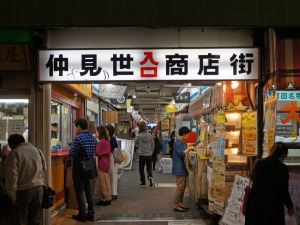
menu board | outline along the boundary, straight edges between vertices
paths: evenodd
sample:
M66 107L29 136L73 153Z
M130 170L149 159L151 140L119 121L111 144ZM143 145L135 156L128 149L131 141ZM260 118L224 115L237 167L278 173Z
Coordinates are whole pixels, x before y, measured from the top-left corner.
M24 124L23 120L15 119L11 120L8 120L8 136L10 136L12 134L18 134L23 135L24 129Z
M245 223L245 218L241 211L241 208L244 197L244 188L249 184L250 180L248 177L244 177L237 175L236 174L235 178L230 198L229 198L227 207L226 208L223 216L221 220L221 224L230 225L244 225Z
M257 112L252 112L248 113L243 113L241 114L242 118L242 152L243 154L247 154L256 155L257 153Z
M212 173L211 176L209 189L208 193L209 205L209 210L216 213L216 214L223 215L224 211L225 199L225 173L226 167L224 158L215 157L213 163Z
M3 119L1 120L0 121L0 140L2 140L6 141L7 137L8 137L12 134L18 134L23 135L24 129L24 123L23 119Z

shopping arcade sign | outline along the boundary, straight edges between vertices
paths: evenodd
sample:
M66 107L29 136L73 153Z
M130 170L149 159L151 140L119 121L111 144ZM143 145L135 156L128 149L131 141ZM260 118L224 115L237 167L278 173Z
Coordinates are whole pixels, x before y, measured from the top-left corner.
M116 49L112 50L108 49L94 50L39 50L39 81L44 82L78 82L141 81L157 81L161 80L165 81L169 80L176 81L202 81L247 80L258 80L259 68L259 52L258 48L238 48L202 49Z

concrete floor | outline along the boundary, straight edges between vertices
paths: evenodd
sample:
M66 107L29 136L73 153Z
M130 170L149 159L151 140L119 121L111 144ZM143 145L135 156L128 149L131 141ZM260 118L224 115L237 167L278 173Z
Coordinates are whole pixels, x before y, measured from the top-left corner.
M175 176L163 173L157 170L153 171L154 186L150 187L148 182L145 188L139 186L140 180L139 182L138 162L134 161L131 170L124 171L120 177L118 184L118 199L113 201L111 205L107 206L99 206L95 205L95 222L88 222L85 224L105 224L112 225L116 224L129 225L180 225L192 225L196 224L201 225L207 224L204 214L192 200L187 189L184 199L184 204L191 209L184 213L173 212L173 197L176 189L175 180ZM52 225L78 225L83 223L71 219L72 215L78 213L78 211L74 209L64 209L50 221ZM157 162L157 168L159 168L159 162ZM161 155L158 157L166 157Z

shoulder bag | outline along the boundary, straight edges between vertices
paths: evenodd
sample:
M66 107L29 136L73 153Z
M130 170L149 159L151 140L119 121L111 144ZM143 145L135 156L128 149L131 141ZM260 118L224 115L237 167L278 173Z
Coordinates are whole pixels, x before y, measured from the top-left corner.
M43 166L44 179L46 180L46 185L43 185L43 197L41 205L41 208L46 209L47 209L53 206L54 204L55 191L49 186L48 187L48 182L45 171L45 167L44 162L41 151L38 149L37 149L40 155Z
M244 189L244 196L241 208L242 212L242 213L245 217L246 213L247 207L249 196L251 189L251 182L250 180L249 185L247 185Z
M114 162L116 163L120 163L124 161L124 157L121 149L117 148L114 148L113 152Z
M92 159L84 160L80 160L80 168L84 173L85 177L89 178L87 179L92 179L97 177L98 175L98 173L96 165L96 161L95 157L90 158Z

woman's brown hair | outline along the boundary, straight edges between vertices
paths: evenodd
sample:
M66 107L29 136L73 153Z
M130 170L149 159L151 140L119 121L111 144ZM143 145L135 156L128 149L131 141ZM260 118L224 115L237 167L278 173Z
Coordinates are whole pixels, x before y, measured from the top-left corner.
M99 126L98 128L97 126L97 131L99 136L98 137L99 140L102 139L110 140L109 139L107 132L107 129L103 126Z
M145 132L148 130L148 127L147 127L145 122L140 122L139 127L139 131L140 133Z

